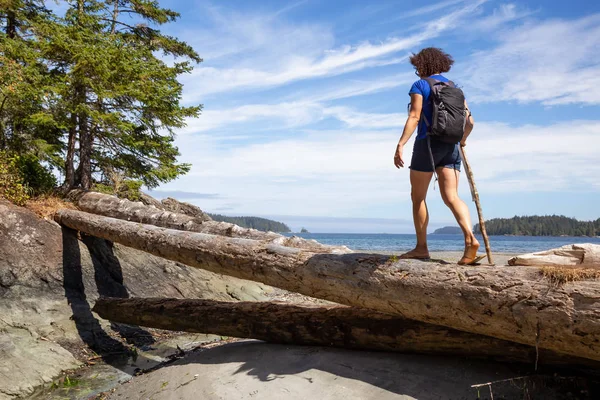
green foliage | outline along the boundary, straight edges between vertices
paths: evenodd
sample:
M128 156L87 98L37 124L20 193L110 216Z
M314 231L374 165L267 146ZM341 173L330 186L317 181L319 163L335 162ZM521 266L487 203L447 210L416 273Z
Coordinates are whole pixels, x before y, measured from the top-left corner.
M125 180L113 182L114 183L95 183L92 188L92 190L98 192L111 195L115 195L120 198L124 198L133 201L139 201L141 197L141 188L144 182L140 181L132 180L125 179Z
M24 184L29 189L29 193L33 196L37 196L49 193L55 189L57 185L56 177L46 167L41 164L39 159L33 154L16 155L13 159L14 164L20 175Z
M95 183L92 188L93 191L105 194L113 195L116 194L115 189L112 185L101 183Z
M141 196L141 188L144 182L133 180L124 180L117 190L118 197L125 198L132 201L139 201Z
M66 376L63 382L63 386L66 388L74 387L75 386L79 385L79 380L73 379L72 379L68 376Z
M227 222L232 223L242 227L256 229L261 231L284 232L291 232L290 228L285 224L280 222L258 217L249 217L245 216L239 217L231 217L218 214L208 214L214 221Z
M65 177L64 189L83 184L88 189L93 182L101 182L110 171L118 170L128 179L138 181L151 188L189 172L190 165L176 162L180 152L174 145L174 130L184 126L187 118L199 116L201 106L184 106L180 104L182 89L177 77L192 71L192 64L203 61L188 44L160 32L158 26L177 20L179 13L161 7L155 0L91 0L61 1L67 10L64 17L57 16L40 0L0 0L0 109L0 147L22 155L33 154L43 163L62 172ZM159 53L175 57L175 62L168 64L158 57Z
M581 221L563 216L551 215L553 216L526 216L520 217L516 216L510 219L502 218L491 219L485 223L486 230L489 235L514 235L537 236L600 236L600 219L593 221ZM477 234L480 231L479 224L475 224L474 230Z
M8 156L6 152L0 151L0 198L3 198L17 205L24 205L29 198L29 194L26 186L23 182L23 179L15 163L15 158Z

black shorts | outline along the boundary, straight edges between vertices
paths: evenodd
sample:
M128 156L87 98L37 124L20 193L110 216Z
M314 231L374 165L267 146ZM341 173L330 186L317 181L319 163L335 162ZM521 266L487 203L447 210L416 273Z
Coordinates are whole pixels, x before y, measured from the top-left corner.
M431 149L436 169L440 167L450 168L460 171L462 162L459 149L459 144L451 144L431 139ZM433 168L428 146L428 140L426 138L415 140L411 162L410 169L422 172L433 172Z

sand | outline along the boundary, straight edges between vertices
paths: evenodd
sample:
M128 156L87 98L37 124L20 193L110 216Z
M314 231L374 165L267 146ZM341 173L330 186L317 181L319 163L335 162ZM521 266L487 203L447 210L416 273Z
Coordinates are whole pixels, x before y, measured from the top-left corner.
M536 398L552 400L563 397L553 389L540 384L539 379L523 380L513 380L532 370L532 366L513 365L470 360L458 358L345 350L319 347L275 345L256 341L245 340L194 352L182 359L157 371L136 377L132 381L117 388L108 398L115 400L132 399L146 400L187 399L215 400L220 399L310 400L359 399L385 400L398 399L465 399L490 398L490 387L495 399L524 399L525 393L534 394ZM476 389L471 385L484 384L493 381L503 381Z

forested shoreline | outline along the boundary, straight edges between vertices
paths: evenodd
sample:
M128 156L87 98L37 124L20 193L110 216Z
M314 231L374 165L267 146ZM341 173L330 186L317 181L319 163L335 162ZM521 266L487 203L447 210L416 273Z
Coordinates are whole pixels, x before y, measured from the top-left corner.
M575 219L564 216L550 215L552 216L517 216L510 218L495 218L484 222L488 235L505 235L528 236L586 236L591 237L600 236L600 218L594 221L579 221ZM480 233L479 224L475 224L474 231Z
M214 214L206 213L215 221L227 222L235 224L241 227L255 229L266 232L270 231L273 232L284 233L291 232L290 228L286 224L268 219L259 217L241 216L226 216L218 214Z

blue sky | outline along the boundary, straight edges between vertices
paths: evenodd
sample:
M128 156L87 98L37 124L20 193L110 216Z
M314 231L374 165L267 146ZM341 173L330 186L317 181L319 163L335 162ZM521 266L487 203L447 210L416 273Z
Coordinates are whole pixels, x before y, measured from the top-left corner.
M405 120L409 87L416 78L407 56L427 46L441 47L455 57L455 65L447 75L463 88L477 122L467 147L486 218L533 214L562 214L582 219L600 218L600 155L600 4L596 1L518 1L451 0L414 3L409 1L235 1L219 2L171 0L160 3L182 13L181 20L162 29L192 44L205 60L184 78L184 104L204 104L203 114L178 132L177 142L184 161L194 164L190 174L151 192L158 197L174 196L214 213L273 217L289 224L295 230L303 226L314 232L412 232L409 171L393 167L393 154ZM455 223L433 186L429 193L430 230ZM477 219L463 172L459 191ZM410 159L412 140L404 153Z

